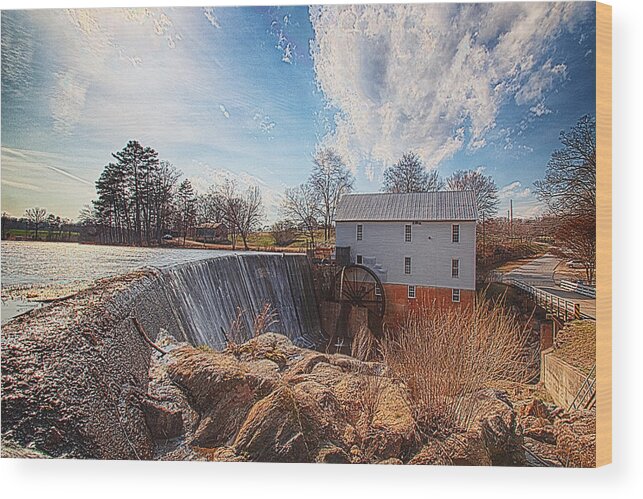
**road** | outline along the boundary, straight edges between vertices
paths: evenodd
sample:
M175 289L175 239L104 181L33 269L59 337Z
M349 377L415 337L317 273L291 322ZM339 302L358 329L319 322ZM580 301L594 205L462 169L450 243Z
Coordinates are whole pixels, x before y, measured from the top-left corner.
M564 290L557 285L554 279L554 271L558 264L563 264L559 258L550 254L545 255L531 261L526 264L511 271L506 274L508 276L560 297L580 304L581 311L595 319L596 317L596 303L595 299L577 293Z

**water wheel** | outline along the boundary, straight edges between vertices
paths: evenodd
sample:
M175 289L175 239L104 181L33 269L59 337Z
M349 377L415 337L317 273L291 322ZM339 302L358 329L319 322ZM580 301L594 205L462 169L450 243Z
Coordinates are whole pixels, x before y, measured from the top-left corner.
M368 327L374 335L378 337L382 335L382 325L386 307L384 289L380 280L372 270L362 265L349 265L341 268L335 277L334 288L334 300L340 303L340 309L334 339L340 343L344 342L347 336L350 313L353 307L359 307L367 309Z

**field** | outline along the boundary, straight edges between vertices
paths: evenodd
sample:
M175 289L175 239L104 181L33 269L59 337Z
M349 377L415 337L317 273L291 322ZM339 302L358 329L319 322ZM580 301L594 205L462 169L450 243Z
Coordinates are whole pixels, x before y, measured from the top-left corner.
M47 241L56 241L60 240L65 241L77 241L79 234L77 231L63 231L62 234L57 231L52 232L50 237L49 230L38 230L38 240ZM35 230L19 229L8 229L7 234L9 239L22 239L35 240Z

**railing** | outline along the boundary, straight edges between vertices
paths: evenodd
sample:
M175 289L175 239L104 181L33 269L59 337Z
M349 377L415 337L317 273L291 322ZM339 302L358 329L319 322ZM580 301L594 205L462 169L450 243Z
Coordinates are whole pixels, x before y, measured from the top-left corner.
M534 302L548 313L553 315L559 319L566 322L570 320L587 319L592 319L592 317L582 312L580 304L560 297L517 279L495 272L491 276L492 280L514 286L529 295Z
M565 290L575 292L592 298L596 298L596 288L589 286L579 283L574 283L570 281L564 280L560 280L560 287Z
M595 407L596 401L596 378L595 374L596 368L595 364L592 369L586 377L578 391L573 401L570 405L569 410L580 409L591 409Z

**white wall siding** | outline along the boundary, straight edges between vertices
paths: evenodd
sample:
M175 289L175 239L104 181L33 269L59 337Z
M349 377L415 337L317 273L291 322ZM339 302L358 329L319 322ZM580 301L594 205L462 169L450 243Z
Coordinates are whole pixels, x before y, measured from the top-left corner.
M446 222L414 222L336 222L336 245L340 247L350 246L352 263L358 254L366 258L375 258L377 263L386 271L386 282L471 290L475 290L475 260L476 223L472 221ZM460 224L460 243L452 243L452 224ZM453 258L459 259L459 278L453 278L451 274ZM410 276L404 273L404 257L411 257L412 267ZM405 242L405 227L409 223L412 227L412 242ZM363 226L362 240L358 242L356 236L358 223Z

